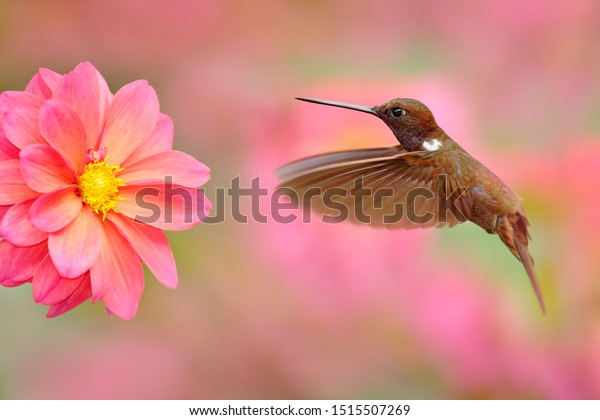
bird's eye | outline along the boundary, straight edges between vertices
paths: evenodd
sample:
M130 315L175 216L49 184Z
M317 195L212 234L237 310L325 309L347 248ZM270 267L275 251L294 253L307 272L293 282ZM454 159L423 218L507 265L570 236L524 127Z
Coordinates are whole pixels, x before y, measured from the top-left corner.
M396 108L392 108L390 111L390 115L391 115L394 117L398 118L402 117L406 115L406 111L404 109L397 107Z

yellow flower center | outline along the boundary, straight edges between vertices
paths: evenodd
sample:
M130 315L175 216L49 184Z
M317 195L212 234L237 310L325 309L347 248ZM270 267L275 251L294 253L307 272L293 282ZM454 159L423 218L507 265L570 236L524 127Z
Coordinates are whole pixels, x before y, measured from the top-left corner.
M94 162L88 163L85 167L83 174L79 177L78 182L79 194L83 202L89 205L92 210L97 214L102 213L102 220L105 220L107 213L112 210L118 212L115 208L120 201L125 199L119 195L119 187L125 186L120 178L116 178L115 174L124 170L118 165L108 165L105 160L99 161L94 159Z

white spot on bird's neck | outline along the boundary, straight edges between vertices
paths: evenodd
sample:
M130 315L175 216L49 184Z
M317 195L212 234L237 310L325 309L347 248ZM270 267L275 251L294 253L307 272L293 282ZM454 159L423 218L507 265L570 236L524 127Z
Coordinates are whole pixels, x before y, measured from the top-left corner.
M428 151L436 151L442 147L442 143L437 139L433 138L435 139L428 140L423 142L422 145L423 148Z

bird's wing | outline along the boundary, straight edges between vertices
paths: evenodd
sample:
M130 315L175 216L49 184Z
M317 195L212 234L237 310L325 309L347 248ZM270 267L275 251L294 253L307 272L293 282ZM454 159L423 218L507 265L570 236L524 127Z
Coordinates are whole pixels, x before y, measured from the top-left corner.
M316 170L330 169L334 167L340 167L352 163L356 163L371 159L393 158L399 154L407 152L399 147L388 147L386 148L377 148L353 150L328 153L313 156L301 159L291 162L276 170L275 174L284 182L297 177L307 174Z
M472 208L468 193L464 188L449 158L438 152L435 156L430 152L419 151L409 152L399 147L368 149L331 153L307 158L293 162L279 169L277 173L283 182L279 187L304 207L322 214L331 222L347 221L391 228L422 228L434 226L451 226L468 220Z

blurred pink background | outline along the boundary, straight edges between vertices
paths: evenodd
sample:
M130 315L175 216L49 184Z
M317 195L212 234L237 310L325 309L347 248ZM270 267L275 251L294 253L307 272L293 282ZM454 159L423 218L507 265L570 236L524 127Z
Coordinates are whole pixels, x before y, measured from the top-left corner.
M271 171L290 160L326 151L394 144L394 138L380 121L367 115L293 101L294 96L310 96L374 106L395 97L416 97L430 106L441 126L457 141L499 175L522 197L533 227L531 250L548 304L548 316L542 317L522 266L495 237L470 224L451 229L401 232L346 225L309 224L239 223L231 220L169 235L180 271L180 288L167 291L149 273L138 316L131 322L106 317L102 305L86 304L54 320L44 319L46 308L32 303L30 286L0 291L0 399L156 398L167 399L354 398L600 398L600 152L600 3L594 0L485 2L464 0L448 4L432 1L221 1L0 1L0 90L21 90L40 66L66 73L80 61L89 60L103 73L113 91L135 79L146 79L157 89L162 111L175 119L175 148L191 153L212 168L213 177L206 190L211 199L237 175L246 188L257 175L268 188L277 183Z

